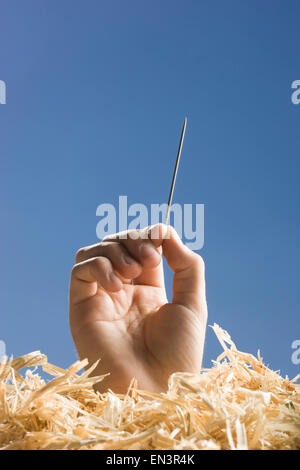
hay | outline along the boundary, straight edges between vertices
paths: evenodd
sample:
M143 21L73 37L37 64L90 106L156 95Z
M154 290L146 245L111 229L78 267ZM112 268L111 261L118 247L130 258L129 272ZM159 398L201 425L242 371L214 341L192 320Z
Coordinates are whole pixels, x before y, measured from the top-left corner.
M79 371L87 365L87 361L78 361L66 370L57 367L48 363L46 357L39 352L34 352L13 360L2 359L0 367L0 449L9 449L177 449L300 449L300 386L295 383L298 377L291 381L266 367L261 358L238 351L227 332L215 324L213 328L224 350L210 369L202 370L200 374L177 373L170 376L168 393L157 394L139 390L133 379L126 395L116 395L110 391L104 394L95 393L92 386L104 377L88 377L95 365L78 376ZM21 367L40 366L55 378L47 383L33 370L27 369L24 378L17 372Z

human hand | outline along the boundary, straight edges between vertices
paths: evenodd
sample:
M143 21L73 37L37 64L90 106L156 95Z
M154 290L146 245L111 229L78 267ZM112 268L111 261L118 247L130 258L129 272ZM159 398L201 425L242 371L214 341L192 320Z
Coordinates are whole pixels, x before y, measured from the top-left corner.
M125 393L133 376L137 379L139 388L157 392L166 391L169 374L180 371L198 373L201 368L207 318L207 311L205 290L204 264L201 257L187 248L182 242L174 229L170 226L160 224L141 230L132 230L125 233L105 237L101 243L83 248L77 252L76 261L71 274L69 304L70 308L69 315L71 331L80 359L88 358L90 365L100 358L100 362L92 374L100 375L108 372L111 374L95 387L102 392L111 389L117 393ZM172 303L168 303L165 290L162 254L174 273Z

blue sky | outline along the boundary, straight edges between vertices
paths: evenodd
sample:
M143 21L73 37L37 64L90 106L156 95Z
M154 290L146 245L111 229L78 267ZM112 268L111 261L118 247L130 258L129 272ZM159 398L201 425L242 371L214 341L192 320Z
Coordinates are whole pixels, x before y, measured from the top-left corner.
M7 85L7 105L0 105L0 179L1 241L0 299L1 317L0 339L5 341L8 354L18 355L38 349L47 354L51 362L65 367L77 358L68 327L68 283L75 252L79 247L96 242L96 206L105 202L116 204L120 195L128 195L128 203L166 203L183 117L188 116L188 125L173 202L205 204L205 246L200 252L206 263L209 324L216 322L229 331L240 349L254 353L260 349L266 363L292 378L300 369L291 362L291 342L300 338L299 318L300 302L299 294L300 236L299 206L300 106L291 103L291 83L300 78L299 45L299 1L257 0L148 1L142 0L72 0L32 1L0 0L0 77ZM212 332L208 329L203 365L208 366L221 350ZM171 278L167 273L169 294Z

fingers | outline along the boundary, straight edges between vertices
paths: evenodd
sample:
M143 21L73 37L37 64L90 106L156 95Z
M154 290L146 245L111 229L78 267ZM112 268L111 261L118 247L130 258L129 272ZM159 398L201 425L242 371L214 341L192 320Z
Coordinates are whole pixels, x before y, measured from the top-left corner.
M147 233L147 229L145 230L131 230L106 237L103 242L109 241L113 241L117 242L123 246L133 258L139 262L144 268L152 268L156 266L160 263L161 258L158 252L148 238Z
M82 248L77 252L76 257L76 263L81 262L87 260L91 258L104 256L109 259L112 265L114 270L121 274L125 279L132 279L138 276L142 272L142 267L140 263L130 255L128 251L120 244L115 241L103 241L102 243Z
M133 278L133 284L146 285L164 288L164 279L161 255L161 247L156 248L148 237L148 228L141 230L130 230L126 232L122 232L105 238L104 241L114 241L120 244L140 265L142 269L138 276Z
M200 256L186 247L181 240L174 228L170 226L162 224L158 224L148 229L148 236L155 247L162 246L162 251L170 267L174 273L173 286L173 303L182 305L201 315L204 320L207 316L207 312L205 286L205 268L203 260Z
M99 285L106 290L112 292L119 291L122 287L122 282L115 273L111 262L108 258L102 257L95 257L77 264L73 267L71 276L70 293L70 297L73 304L77 303L96 294Z
M159 287L164 287L163 271L161 264L161 257L159 253L160 248L157 251L149 239L136 239L141 235L141 231L135 230L133 236L135 239L129 237L126 232L127 239L121 239L121 234L112 235L111 237L106 237L101 243L82 248L77 252L75 261L76 263L72 271L70 290L70 299L72 303L77 303L96 294L99 285L109 292L116 292L122 288L122 283L128 283L134 279L134 284L142 284L153 285ZM117 274L117 282L113 274Z
M133 230L106 237L101 243L79 250L76 256L76 263L73 276L78 282L85 283L98 283L105 289L112 292L120 290L122 285L120 279L116 280L112 273L119 273L124 282L129 279L133 279L135 284L145 284L164 288L164 280L161 253L162 252L174 273L173 286L173 303L183 305L197 314L201 313L203 319L207 317L205 285L204 262L200 256L187 248L182 242L175 230L170 225L159 224L142 230ZM87 289L86 284L80 286ZM93 289L89 286L89 292Z

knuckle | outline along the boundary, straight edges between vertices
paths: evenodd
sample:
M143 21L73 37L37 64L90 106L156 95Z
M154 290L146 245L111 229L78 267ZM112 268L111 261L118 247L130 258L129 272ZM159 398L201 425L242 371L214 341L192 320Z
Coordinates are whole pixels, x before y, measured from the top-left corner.
M118 262L118 258L119 260L122 256L122 252L124 251L124 248L122 248L121 244L114 241L113 242L109 241L111 242L105 242L101 244L102 248L101 252L101 256L106 257L110 260L114 262Z
M119 237L122 232L118 233L115 233L106 235L101 241L101 245L103 242L107 242L116 241Z
M83 247L81 248L76 252L75 259L76 263L80 262L84 259L85 255L86 249L87 248Z
M106 235L101 241L101 243L106 242L116 236L115 235L115 234L111 235Z
M117 233L105 236L102 240L101 243L106 242L116 242L116 241L132 239L134 240L141 237L141 235L143 231L140 229L129 229L127 230L121 231Z
M100 257L96 257L91 260L91 267L94 269L98 272L102 272L108 270L110 266L110 262L109 259L101 256Z
M115 242L109 241L103 241L100 245L103 250L103 251L108 252L113 252L117 251L118 247L119 244L114 241Z
M71 277L77 276L76 275L77 273L79 268L77 264L74 264L71 271Z
M126 238L134 241L142 239L143 235L143 233L141 229L131 229L124 233L124 237L126 234Z
M90 260L88 264L90 273L94 276L94 277L99 278L99 276L103 271L103 263L102 263L100 258L94 258Z

